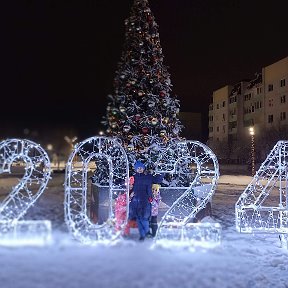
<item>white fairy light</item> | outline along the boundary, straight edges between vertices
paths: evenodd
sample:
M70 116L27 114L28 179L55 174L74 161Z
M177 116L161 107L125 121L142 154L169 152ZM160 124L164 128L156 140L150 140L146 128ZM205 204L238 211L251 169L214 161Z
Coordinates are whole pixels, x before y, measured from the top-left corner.
M64 204L65 214L65 221L70 231L76 239L84 244L110 243L121 235L121 231L116 231L115 227L113 195L124 192L126 193L127 201L127 210L128 212L129 185L128 187L129 179L128 160L124 150L116 138L100 137L95 136L87 139L75 145L74 149L69 157L66 167L65 184L65 200ZM107 160L109 167L109 177L108 216L107 221L100 225L92 223L87 214L88 178L87 180L88 168L88 164L98 159L105 159ZM126 215L126 220L121 227L124 229L127 223L127 219L128 215Z
M288 141L282 141L278 141L265 160L262 164L250 183L241 195L235 205L236 225L237 231L243 233L275 233L284 235L287 242L288 228L288 145ZM275 202L275 195L278 195L277 199Z
M185 246L187 245L191 246L200 244L212 247L220 243L221 231L221 226L217 223L191 223L195 218L198 212L202 210L211 199L215 191L219 177L219 167L217 158L210 148L200 142L187 140L185 141L171 144L160 156L156 164L156 171L159 173L175 173L179 168L181 161L185 160L195 163L196 168L194 172L195 176L191 184L187 189L183 190L184 192L172 205L163 216L159 224L154 243L163 247L179 245ZM181 187L178 187L180 193Z
M44 149L38 144L26 139L8 139L0 142L0 173L8 172L11 173L11 169L16 162L20 163L24 168L24 175L20 181L12 190L6 198L1 202L0 209L0 239L11 237L15 244L19 243L19 245L23 244L23 240L19 234L14 232L19 230L20 226L25 227L26 230L35 231L33 240L36 244L38 240L43 242L44 238L39 236L33 227L46 227L47 233L45 237L48 239L51 232L51 224L49 220L41 220L34 222L22 220L19 223L19 219L24 216L27 211L36 201L40 197L44 191L50 178L51 172L50 161L48 156ZM30 241L32 241L32 235L30 235Z
M5 246L43 246L52 243L52 237L51 233L52 229L50 220L24 220L20 221L16 220L11 222L5 221L0 221L0 228L1 234L0 241L0 245Z

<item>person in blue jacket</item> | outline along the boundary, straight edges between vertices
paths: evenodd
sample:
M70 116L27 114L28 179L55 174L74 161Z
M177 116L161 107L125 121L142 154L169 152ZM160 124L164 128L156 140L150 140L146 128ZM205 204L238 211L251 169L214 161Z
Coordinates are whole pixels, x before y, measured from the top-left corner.
M152 190L152 184L160 184L164 178L161 174L157 174L154 176L148 173L144 173L145 169L145 165L141 161L137 160L134 165L135 172L134 179L134 184L133 189L134 195L130 203L129 208L129 219L136 219L140 236L139 240L141 241L145 240L145 236L149 234L149 219L151 215Z

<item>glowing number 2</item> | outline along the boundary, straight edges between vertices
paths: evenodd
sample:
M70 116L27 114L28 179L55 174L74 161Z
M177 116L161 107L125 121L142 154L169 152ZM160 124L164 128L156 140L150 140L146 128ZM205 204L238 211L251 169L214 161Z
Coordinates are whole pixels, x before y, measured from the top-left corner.
M217 158L210 148L200 142L187 140L185 141L171 144L159 157L156 166L157 173L158 172L176 173L180 163L184 161L191 161L195 166L195 176L190 186L186 190L172 205L163 216L160 222L156 237L156 242L162 240L166 241L170 239L174 241L183 239L183 232L189 238L189 226L199 211L203 209L214 194L219 176L219 168ZM221 226L217 224L213 229L217 229ZM207 225L207 229L211 229L211 225L208 227ZM215 234L219 235L219 231ZM193 229L196 228L194 224Z
M0 220L10 222L17 220L22 217L44 191L50 178L51 171L49 158L47 154L40 145L29 140L13 139L8 139L0 142L0 173L8 172L10 173L14 162L25 163L25 170L24 175L20 181L12 190L6 198L2 202L0 206Z

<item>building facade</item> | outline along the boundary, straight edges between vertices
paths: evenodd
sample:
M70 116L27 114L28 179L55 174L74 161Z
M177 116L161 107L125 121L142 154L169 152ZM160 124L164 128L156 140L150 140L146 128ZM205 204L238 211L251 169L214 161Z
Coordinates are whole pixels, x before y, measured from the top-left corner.
M240 162L242 157L245 161L249 152L249 140L250 142L249 128L253 127L256 141L261 148L262 154L266 155L268 149L279 140L288 140L288 57L263 68L261 73L256 73L254 79L250 80L244 80L234 85L228 85L213 92L212 98L212 102L209 106L209 134L208 145L224 158ZM259 159L263 156L259 154ZM268 146L265 149L264 145Z

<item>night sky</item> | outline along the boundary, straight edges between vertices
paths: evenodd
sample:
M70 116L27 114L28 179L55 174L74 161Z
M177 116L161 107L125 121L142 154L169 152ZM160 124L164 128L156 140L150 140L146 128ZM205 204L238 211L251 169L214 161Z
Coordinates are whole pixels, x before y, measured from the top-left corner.
M0 68L2 73L0 89L1 93L0 136L2 131L35 127L42 130L49 126L56 127L63 125L82 130L82 138L96 135L100 127L100 121L106 110L107 95L113 93L113 80L125 39L124 20L129 16L132 0L76 0L17 0L1 1L1 41ZM255 72L260 72L261 68L288 56L287 25L287 15L288 1L236 0L150 0L150 6L159 27L160 38L164 56L164 64L168 66L173 86L172 94L178 95L181 105L181 111L201 112L206 126L208 115L208 106L213 91L227 84L234 84L240 80L253 77ZM208 132L204 126L203 133Z

